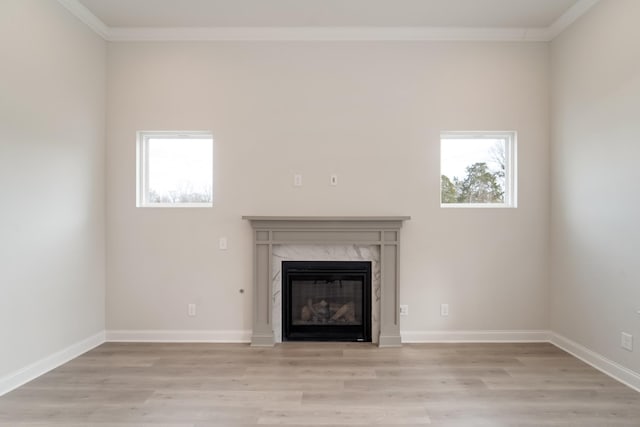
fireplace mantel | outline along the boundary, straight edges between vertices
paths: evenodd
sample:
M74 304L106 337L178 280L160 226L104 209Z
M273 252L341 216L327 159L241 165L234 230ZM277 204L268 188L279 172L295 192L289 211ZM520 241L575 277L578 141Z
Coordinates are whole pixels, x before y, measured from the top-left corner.
M273 246L290 244L303 245L323 245L336 244L375 245L380 247L380 268L381 284L380 307L380 332L378 343L380 347L401 346L399 322L399 254L400 232L403 221L410 220L410 216L355 216L351 217L327 216L305 216L301 217L283 216L242 216L243 219L250 221L254 232L254 254L253 259L254 281L253 296L253 328L251 342L252 346L274 346L274 338L272 319L272 300L271 295L272 271L271 262Z

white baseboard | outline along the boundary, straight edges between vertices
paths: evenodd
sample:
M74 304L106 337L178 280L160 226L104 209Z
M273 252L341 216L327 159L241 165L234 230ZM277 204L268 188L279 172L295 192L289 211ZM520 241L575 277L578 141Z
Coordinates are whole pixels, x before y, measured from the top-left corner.
M622 366L615 362L557 333L553 333L551 337L550 342L600 371L622 383L640 392L640 374Z
M5 394L38 377L79 356L105 342L105 334L104 331L89 337L68 347L52 354L19 370L0 378L0 396Z
M217 343L249 343L251 339L251 330L229 330L225 331L207 330L107 330L106 335L106 342L204 342ZM401 333L403 343L452 342L548 342L552 332L544 330L526 330L522 331L407 331Z
M251 336L251 330L224 330L220 331L216 330L108 330L106 333L106 341L111 342L192 342L219 343L249 343Z
M548 342L552 333L547 330L477 330L475 331L401 331L402 343L489 343Z

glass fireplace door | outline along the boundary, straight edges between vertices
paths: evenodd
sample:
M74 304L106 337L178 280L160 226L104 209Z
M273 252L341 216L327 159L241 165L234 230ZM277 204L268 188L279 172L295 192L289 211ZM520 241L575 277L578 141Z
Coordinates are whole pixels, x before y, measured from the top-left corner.
M283 263L283 340L348 341L371 341L371 262L336 261L310 262L295 261Z

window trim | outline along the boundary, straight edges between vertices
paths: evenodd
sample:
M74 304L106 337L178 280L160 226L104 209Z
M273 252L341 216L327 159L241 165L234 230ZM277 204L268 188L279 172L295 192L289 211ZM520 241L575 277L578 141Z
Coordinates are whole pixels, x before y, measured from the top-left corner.
M208 139L214 141L211 131L137 131L136 136L136 207L143 208L208 208L213 207L213 199L211 202L181 203L151 203L146 200L148 193L149 172L148 145L149 139L155 138L172 139ZM213 169L211 179L213 184Z
M505 209L517 208L517 131L442 131L440 132L439 181L439 186L440 190L438 191L440 208L480 208L484 209L488 208ZM505 201L502 203L442 203L442 185L440 181L442 174L442 139L505 139Z

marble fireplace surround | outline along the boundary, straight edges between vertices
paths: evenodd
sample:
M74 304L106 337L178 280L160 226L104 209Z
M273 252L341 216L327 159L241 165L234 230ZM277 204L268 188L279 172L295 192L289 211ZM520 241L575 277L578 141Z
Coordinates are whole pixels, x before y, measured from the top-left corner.
M253 268L254 277L253 298L253 326L251 340L251 346L273 346L277 340L274 331L274 291L273 287L274 271L274 249L317 246L339 248L352 248L356 250L377 247L379 271L379 293L374 290L379 296L379 318L376 323L379 334L376 341L380 347L401 346L399 322L399 255L400 232L403 221L410 220L410 216L374 216L340 217L329 216L315 217L259 216L243 216L242 218L249 221L253 229L254 243Z

